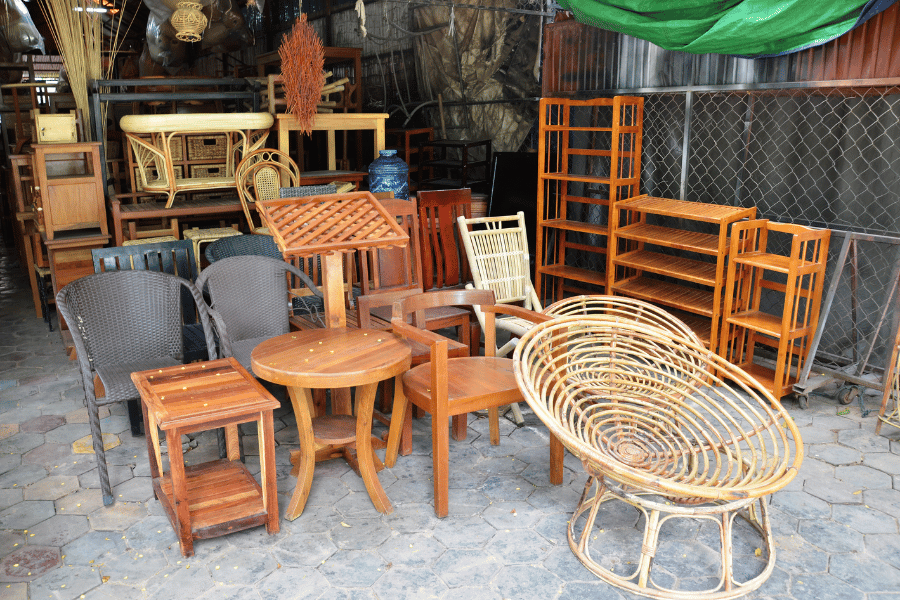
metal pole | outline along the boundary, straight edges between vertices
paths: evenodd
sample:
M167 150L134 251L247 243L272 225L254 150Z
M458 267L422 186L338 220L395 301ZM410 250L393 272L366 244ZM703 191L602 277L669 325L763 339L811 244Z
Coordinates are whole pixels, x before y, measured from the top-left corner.
M689 171L689 162L690 140L692 113L693 95L692 91L685 92L685 112L684 129L682 153L682 167L681 172L680 195L680 200L686 200L687 190L687 182Z

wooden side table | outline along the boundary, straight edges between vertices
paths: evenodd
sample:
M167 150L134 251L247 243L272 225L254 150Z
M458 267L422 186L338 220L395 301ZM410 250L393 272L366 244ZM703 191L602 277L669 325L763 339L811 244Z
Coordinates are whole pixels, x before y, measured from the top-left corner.
M274 451L273 412L281 404L232 357L218 360L133 373L131 377L141 395L154 493L162 504L179 538L182 555L193 556L193 539L205 539L264 524L269 534L278 533L279 527ZM228 437L228 458L185 467L180 435L219 427L230 429ZM239 460L236 429L240 423L257 422L262 487ZM165 432L169 456L169 471L164 474L158 428Z
M256 347L250 358L255 375L272 382L287 386L299 430L300 450L291 454L291 460L297 467L297 483L285 516L290 521L301 515L310 492L316 453L316 444L339 446L355 445L360 473L373 504L379 512L390 514L392 507L377 477L371 441L371 431L375 392L379 382L400 375L410 368L412 351L407 343L391 332L368 329L354 329L337 327L293 332L269 339ZM315 416L311 389L345 388L357 385L356 402L356 417L340 414ZM394 390L402 390L402 385L397 380Z

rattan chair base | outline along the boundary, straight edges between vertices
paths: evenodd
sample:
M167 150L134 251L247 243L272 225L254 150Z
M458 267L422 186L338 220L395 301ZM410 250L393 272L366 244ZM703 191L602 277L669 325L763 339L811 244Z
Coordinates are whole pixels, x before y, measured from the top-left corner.
M696 505L673 501L651 493L625 489L604 481L602 477L592 476L587 481L580 503L569 522L568 537L570 547L578 559L595 575L609 584L636 594L652 598L683 600L725 600L739 597L759 588L770 577L775 564L774 542L764 498L750 498L726 502L703 502ZM654 560L659 551L660 531L666 522L677 518L685 518L714 522L718 527L721 542L718 583L714 588L705 590L669 589L654 581ZM592 555L592 549L609 549L608 535L615 531L620 544L622 529L614 530L602 527L604 509L601 505L614 501L624 502L636 508L642 515L643 532L634 529L634 550L627 555L640 557L633 561L634 569L630 574L619 574L601 565ZM733 568L733 543L735 517L741 517L758 532L761 556L766 561L763 570L744 583L736 581ZM684 560L691 563L696 558L688 554Z

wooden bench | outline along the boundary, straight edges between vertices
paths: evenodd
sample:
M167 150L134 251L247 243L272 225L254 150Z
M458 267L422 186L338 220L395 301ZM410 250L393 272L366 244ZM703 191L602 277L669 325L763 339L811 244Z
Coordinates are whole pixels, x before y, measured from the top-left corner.
M169 218L192 217L196 216L223 217L234 214L240 217L243 213L242 204L236 195L219 198L192 198L184 201L168 209L165 202L134 202L141 194L121 194L111 198L109 202L109 210L113 225L114 241L116 246L121 246L124 241L124 231L128 223ZM122 203L123 199L130 199L133 203Z
M145 115L129 115L121 118L120 125L131 145L143 191L167 194L166 208L171 208L177 192L236 188L235 168L240 159L264 144L274 120L272 114L267 113L233 113L229 114L211 113ZM225 156L222 173L216 176L190 177L176 174L172 148L172 137L192 134L225 134L226 144Z

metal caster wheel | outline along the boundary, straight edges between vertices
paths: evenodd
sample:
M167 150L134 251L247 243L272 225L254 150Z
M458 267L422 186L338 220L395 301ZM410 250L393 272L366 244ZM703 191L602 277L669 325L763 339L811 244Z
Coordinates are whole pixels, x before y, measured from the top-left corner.
M805 394L797 394L797 398L799 406L801 409L805 410L809 408L809 396Z
M848 405L852 403L859 395L859 389L856 387L845 387L839 391L838 395L838 399L840 403L844 405Z

